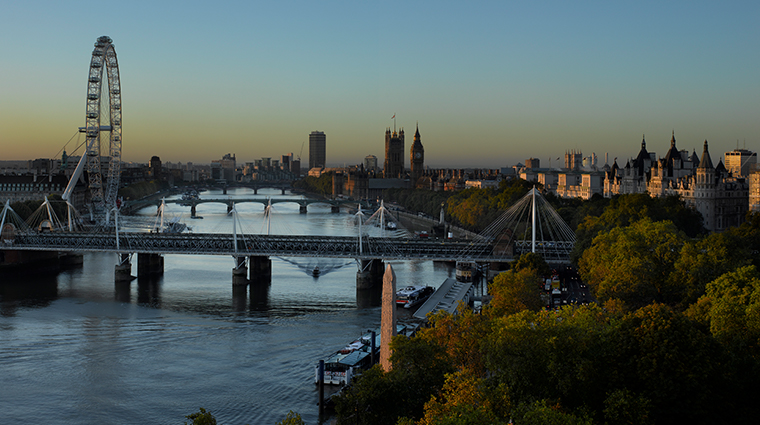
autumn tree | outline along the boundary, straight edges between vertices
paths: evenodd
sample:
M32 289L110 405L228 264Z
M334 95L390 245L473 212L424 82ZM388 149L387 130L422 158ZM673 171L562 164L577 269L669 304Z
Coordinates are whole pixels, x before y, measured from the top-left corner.
M476 425L495 425L508 423L510 416L511 407L507 388L491 388L488 380L480 377L474 376L467 371L458 371L448 375L440 394L433 395L428 403L426 403L424 416L417 424L422 425L457 425L461 424Z
M540 290L542 278L535 269L528 267L518 269L514 269L501 273L494 278L493 282L489 284L489 294L492 298L487 307L488 314L493 315L509 315L525 310L529 310L536 311L541 309L545 304L540 296Z
M551 271L550 267L541 254L530 252L520 255L511 265L512 269L517 271L525 269L530 269L536 272L539 277L547 276Z

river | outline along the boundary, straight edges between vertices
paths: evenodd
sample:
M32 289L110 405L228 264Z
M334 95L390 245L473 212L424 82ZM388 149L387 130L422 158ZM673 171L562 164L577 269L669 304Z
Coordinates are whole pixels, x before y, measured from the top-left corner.
M355 286L356 262L334 259L272 258L272 284L252 288L249 296L234 296L231 285L233 261L230 257L166 255L163 277L114 284L115 254L85 254L82 268L63 271L56 276L0 283L0 423L93 424L183 424L186 416L203 408L211 412L220 424L276 424L291 410L299 413L308 425L318 423L318 393L314 381L315 362L380 324L380 309L376 299L358 293ZM310 205L308 214L299 214L296 203L275 203L269 229L272 234L357 235L352 213L331 213L328 205ZM190 220L190 208L168 203L165 218L177 217L198 232L232 232L232 220L222 203L199 204L197 214L205 218ZM426 284L437 287L455 272L451 266L427 261L392 261L399 285ZM235 206L245 232L266 233L262 204L242 203ZM223 196L219 191L202 192L201 198L254 198L253 190L236 189ZM154 220L155 206L122 220L127 227ZM295 198L299 195L261 189L256 197ZM315 279L310 271L318 265L323 273Z

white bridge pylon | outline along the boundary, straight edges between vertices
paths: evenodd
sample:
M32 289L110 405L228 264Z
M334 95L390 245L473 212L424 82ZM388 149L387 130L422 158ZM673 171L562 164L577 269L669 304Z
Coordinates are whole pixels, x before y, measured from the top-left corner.
M515 258L524 253L531 252L540 254L547 260L556 260L567 259L575 244L575 234L538 190L534 187L522 198L479 234L478 240L483 243L493 243L495 247L495 252L499 252L501 256Z

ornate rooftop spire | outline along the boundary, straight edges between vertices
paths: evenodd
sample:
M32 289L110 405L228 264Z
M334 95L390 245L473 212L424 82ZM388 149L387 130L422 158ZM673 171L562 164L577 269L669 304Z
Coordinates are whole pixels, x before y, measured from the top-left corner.
M708 143L705 139L703 152L698 168L703 169L710 169L712 170L714 168L712 163L708 149Z

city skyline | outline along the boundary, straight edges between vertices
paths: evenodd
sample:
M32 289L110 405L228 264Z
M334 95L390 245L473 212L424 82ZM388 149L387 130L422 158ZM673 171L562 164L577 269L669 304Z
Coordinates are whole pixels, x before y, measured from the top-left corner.
M169 2L122 4L35 1L6 5L0 21L0 75L0 140L5 148L4 161L56 157L67 142L67 153L76 155L77 127L84 125L87 69L95 40L103 34L112 37L119 60L123 103L123 160L146 163L153 154L174 162L206 163L234 151L243 161L298 152L315 127L331 135L327 150L328 166L361 163L367 155L383 156L385 128L395 126L413 132L418 121L425 141L425 165L432 168L459 167L501 168L536 157L546 167L570 149L596 155L603 166L605 153L623 163L637 152L643 133L649 151L664 156L674 129L678 148L699 152L706 138L715 156L737 148L760 149L760 128L755 117L760 105L760 86L755 75L760 59L756 51L758 5L748 2L641 2L627 6L597 2L528 4L431 2L369 4L292 2L263 5L229 1L213 6L200 2Z

